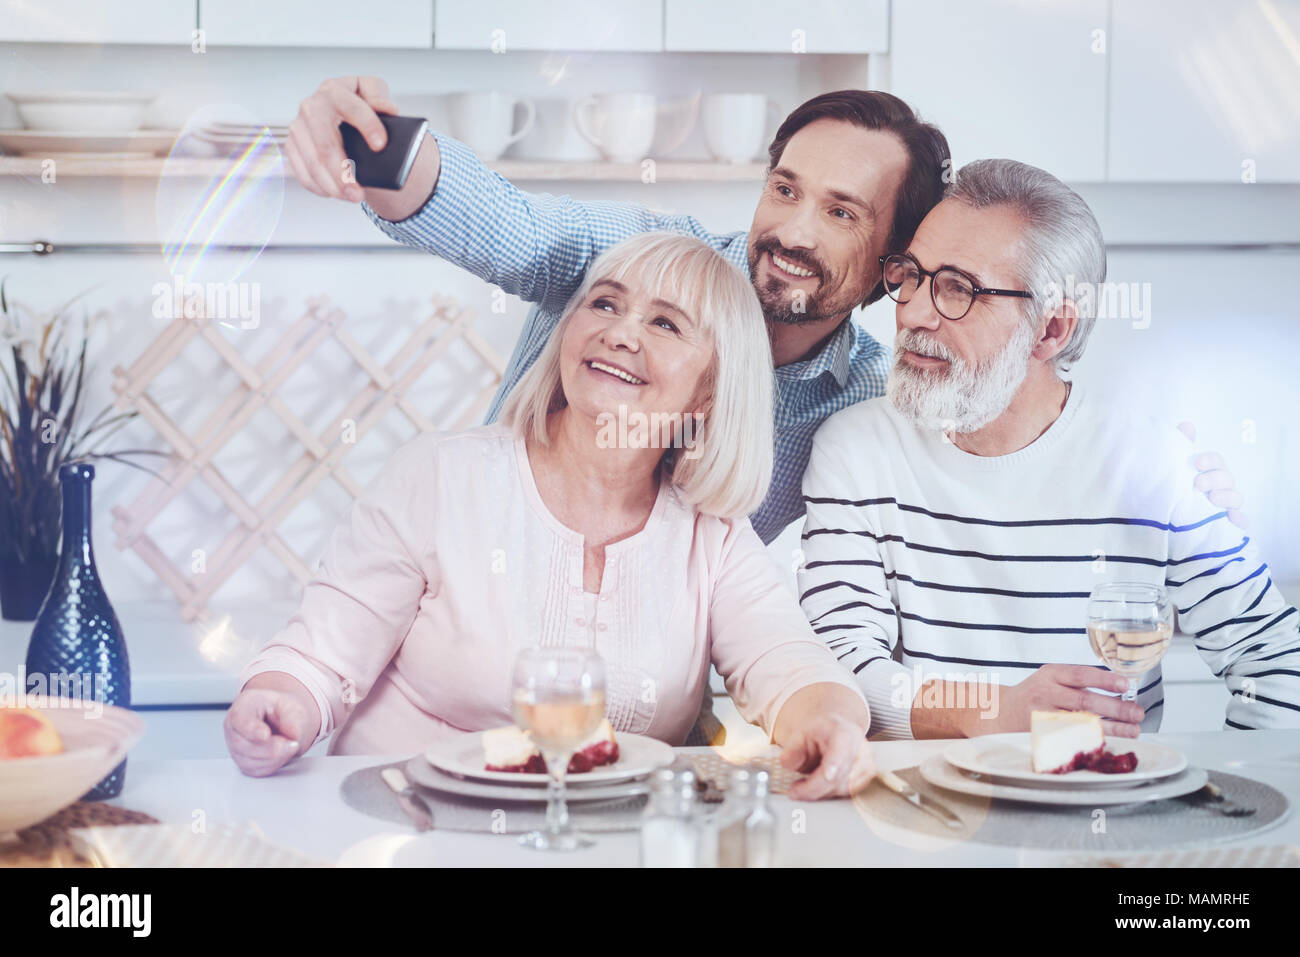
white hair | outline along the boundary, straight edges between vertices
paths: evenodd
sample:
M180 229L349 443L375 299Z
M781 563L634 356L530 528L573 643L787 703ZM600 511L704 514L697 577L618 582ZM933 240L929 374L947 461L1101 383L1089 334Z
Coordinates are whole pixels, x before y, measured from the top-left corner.
M1005 204L1021 213L1025 222L1018 259L1019 279L1036 298L1024 301L1024 318L1036 328L1043 318L1060 304L1064 292L1070 288L1091 288L1096 294L1106 276L1106 250L1100 227L1088 206L1080 196L1052 175L1033 166L1007 159L983 159L962 166L944 198L957 200L975 209ZM1078 322L1072 338L1053 360L1058 372L1063 372L1081 357L1095 322L1098 294L1075 299Z
M715 354L703 381L705 415L696 430L690 456L668 448L663 459L664 471L685 501L706 513L727 518L744 517L755 511L765 498L771 479L774 454L773 401L773 368L771 346L763 313L749 278L701 240L682 234L657 231L638 234L605 251L589 267L580 286L571 296L543 351L507 397L499 418L520 436L530 433L538 444L548 444L547 415L566 405L561 376L561 341L572 314L585 302L595 284L603 280L642 285L650 295L677 303L711 338Z

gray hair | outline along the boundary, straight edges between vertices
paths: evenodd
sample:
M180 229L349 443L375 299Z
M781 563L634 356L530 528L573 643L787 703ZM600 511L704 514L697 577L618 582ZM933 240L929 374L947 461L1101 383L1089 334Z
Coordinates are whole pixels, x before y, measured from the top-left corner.
M1033 166L1007 159L983 159L964 165L944 195L976 209L1005 204L1020 212L1025 219L1019 263L1020 279L1036 298L1025 301L1025 319L1036 325L1065 298L1073 298L1078 316L1077 328L1067 346L1053 359L1058 371L1065 371L1082 356L1097 316L1097 307L1106 273L1106 250L1100 227L1088 206L1078 194L1052 175ZM1084 289L1085 295L1069 297L1070 289Z

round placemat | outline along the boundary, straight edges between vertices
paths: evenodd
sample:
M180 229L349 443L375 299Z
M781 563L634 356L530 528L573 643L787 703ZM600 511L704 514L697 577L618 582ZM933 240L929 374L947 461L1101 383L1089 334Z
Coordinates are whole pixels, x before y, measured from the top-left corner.
M545 802L485 801L452 795L415 785L431 812L435 829L443 830L506 834L521 834L545 826ZM340 785L340 795L349 806L367 815L401 826L414 828L393 793L382 780L381 772L389 767L404 768L407 758L396 762L358 770L347 776ZM643 796L568 804L570 820L576 829L593 832L606 832L636 830L649 798Z
M88 827L145 824L158 824L157 819L145 813L98 802L77 801L38 823L16 831L11 839L0 840L0 867L92 867L96 865L76 850L68 833L70 829Z
M937 838L1014 847L1071 851L1161 850L1243 838L1276 825L1289 813L1289 801L1280 791L1260 781L1212 770L1208 775L1235 803L1256 808L1255 815L1231 818L1218 812L1202 791L1182 797L1143 803L1097 807L1060 807L989 799L950 791L930 785L915 766L897 771L914 789L940 802L963 820L963 830L950 829L876 781L853 799L861 813L881 822Z

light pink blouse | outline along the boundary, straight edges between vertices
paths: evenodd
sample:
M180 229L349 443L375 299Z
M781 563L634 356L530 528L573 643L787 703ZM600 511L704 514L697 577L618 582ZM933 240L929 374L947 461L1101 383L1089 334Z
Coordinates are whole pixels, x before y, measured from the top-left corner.
M815 635L748 520L729 521L697 513L665 482L642 531L607 547L601 590L594 600L583 597L583 536L558 522L538 494L523 441L501 425L490 425L460 433L424 433L400 448L334 532L296 614L241 673L241 683L256 673L282 670L309 688L321 712L321 738L335 732L329 753L411 753L444 736L509 724L512 662L520 649L531 646L595 647L607 665L607 715L614 728L680 744L692 729L712 661L744 718L770 731L786 698L809 683L834 682L859 692L852 676Z

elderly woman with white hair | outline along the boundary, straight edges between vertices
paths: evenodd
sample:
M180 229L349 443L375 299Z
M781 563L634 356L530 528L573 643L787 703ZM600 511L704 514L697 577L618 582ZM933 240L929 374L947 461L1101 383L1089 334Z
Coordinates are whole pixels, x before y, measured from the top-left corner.
M294 616L245 670L243 687L226 717L226 740L234 761L249 775L269 775L331 733L330 753L411 753L442 737L511 723L511 665L520 650L533 646L595 648L607 665L607 717L616 731L645 734L679 746L692 728L712 663L744 718L762 725L783 749L786 765L811 774L791 794L806 799L846 793L870 769L865 740L869 710L851 675L816 636L746 517L765 496L773 464L773 363L762 312L748 279L700 240L670 233L646 233L611 248L593 264L542 355L510 396L499 423L457 433L425 433L400 448L335 532Z

